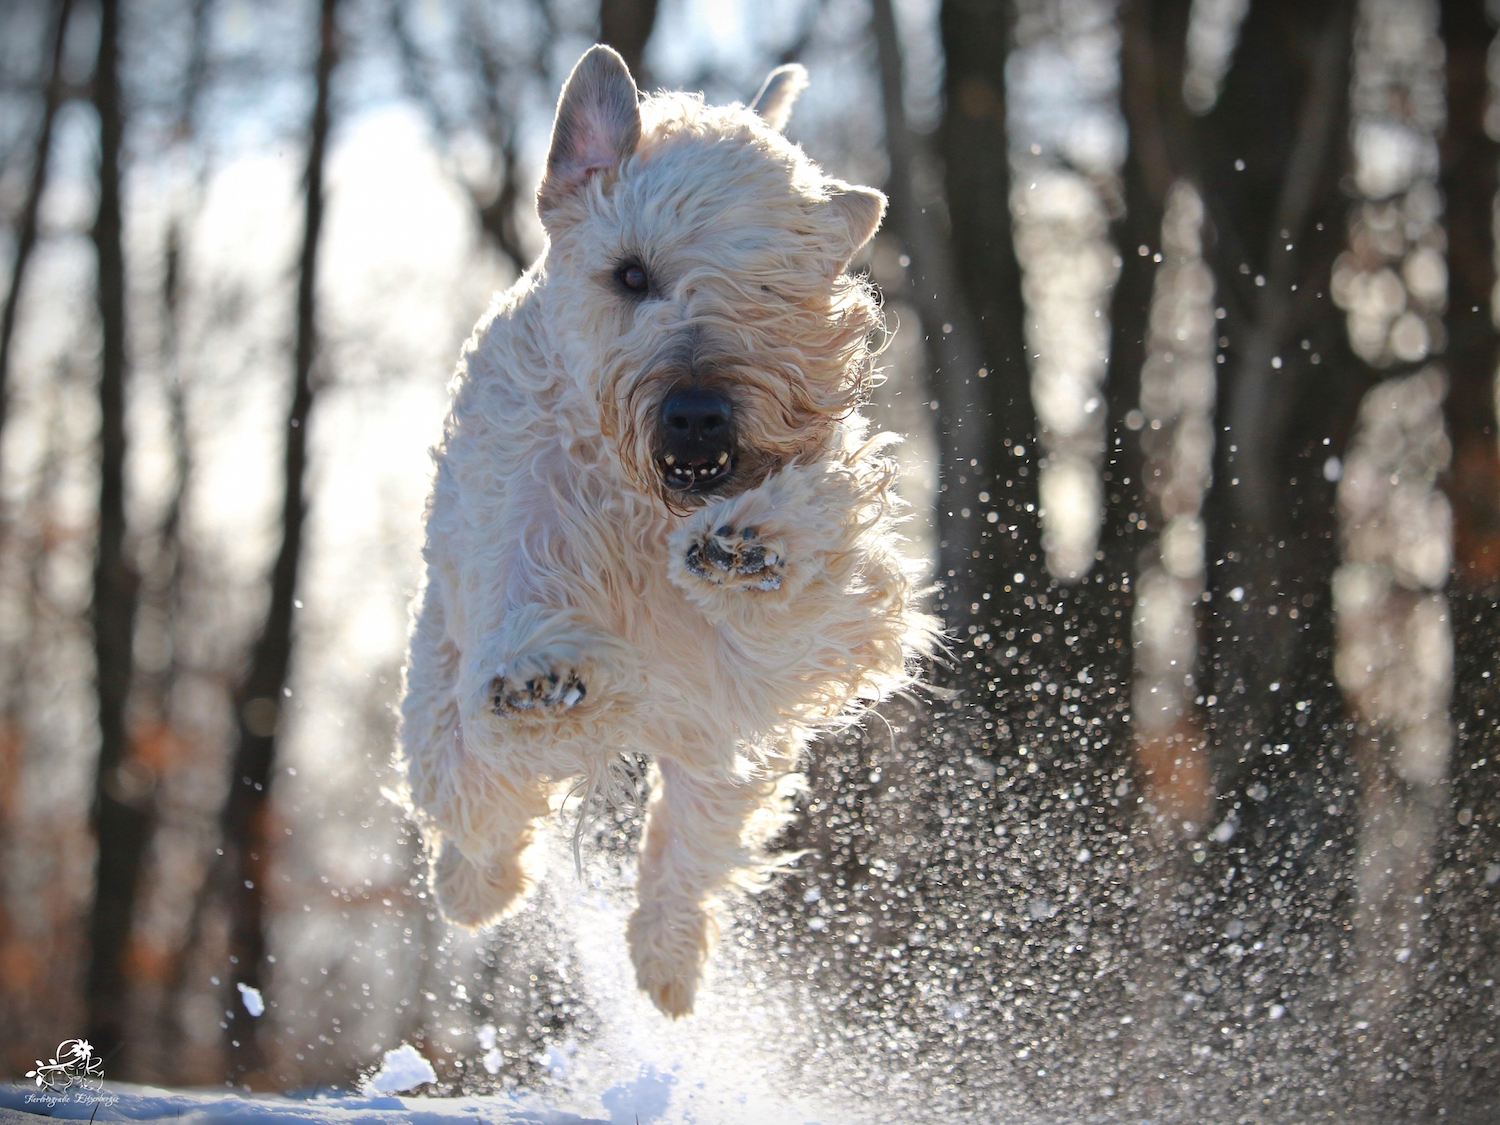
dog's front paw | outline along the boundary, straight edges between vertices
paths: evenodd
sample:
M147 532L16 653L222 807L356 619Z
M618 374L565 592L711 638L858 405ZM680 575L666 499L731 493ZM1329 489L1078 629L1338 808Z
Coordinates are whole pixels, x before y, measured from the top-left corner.
M754 527L737 528L726 523L711 531L706 531L690 540L682 563L688 573L714 585L749 591L775 591L781 588L785 577L786 561L785 545L778 539L765 537Z
M662 1013L674 1019L691 1014L705 963L712 950L717 931L712 915L704 906L673 907L661 902L642 903L632 915L627 927L627 939L639 987Z
M600 629L582 610L534 605L510 611L502 627L481 638L467 661L458 691L463 721L494 725L497 720L515 732L525 728L540 732L570 724L578 730L640 697L638 669L630 646L618 634Z
M568 710L581 703L587 697L587 686L578 669L560 666L508 668L501 664L490 682L490 703L495 715L507 717L524 712L542 712Z

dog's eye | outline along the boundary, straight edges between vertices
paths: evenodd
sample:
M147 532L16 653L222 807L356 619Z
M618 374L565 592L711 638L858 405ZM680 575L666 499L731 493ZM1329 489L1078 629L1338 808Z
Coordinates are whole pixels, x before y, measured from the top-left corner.
M617 275L620 282L626 289L636 293L645 293L649 287L649 281L645 269L638 263L631 262L624 265L620 268Z

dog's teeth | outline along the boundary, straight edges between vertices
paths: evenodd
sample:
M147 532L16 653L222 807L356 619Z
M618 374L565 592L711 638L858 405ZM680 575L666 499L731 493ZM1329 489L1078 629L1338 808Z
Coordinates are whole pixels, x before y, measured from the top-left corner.
M722 466L727 463L729 456L726 452L721 452L718 459L718 464Z
M675 465L675 457L671 455L667 455L664 459L665 464L669 466Z

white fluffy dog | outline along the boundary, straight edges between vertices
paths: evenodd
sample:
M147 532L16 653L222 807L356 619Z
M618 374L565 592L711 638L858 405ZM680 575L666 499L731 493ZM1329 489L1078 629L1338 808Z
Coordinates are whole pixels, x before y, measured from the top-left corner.
M913 607L914 568L899 552L892 464L857 412L870 384L879 311L869 287L844 271L881 222L884 197L829 178L780 133L806 74L796 65L773 72L753 106L710 107L687 95L640 96L621 58L596 46L576 66L561 94L537 207L549 241L539 261L486 313L462 352L426 515L426 586L418 598L405 683L398 764L405 774L404 800L426 836L436 897L446 917L467 927L489 924L517 905L533 878L527 858L535 827L573 788L617 792L623 755L650 754L656 762L628 943L640 986L670 1016L688 1014L716 934L717 899L730 885L755 886L771 864L761 849L786 818L795 764L808 739L910 681L915 657L933 638L933 620Z

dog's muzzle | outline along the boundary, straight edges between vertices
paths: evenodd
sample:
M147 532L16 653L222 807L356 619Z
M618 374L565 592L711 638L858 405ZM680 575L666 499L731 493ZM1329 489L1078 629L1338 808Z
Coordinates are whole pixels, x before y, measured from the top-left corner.
M685 386L672 391L663 401L660 414L660 447L657 464L667 488L682 492L705 492L722 485L733 473L735 466L732 417L733 407L726 395L705 387Z

